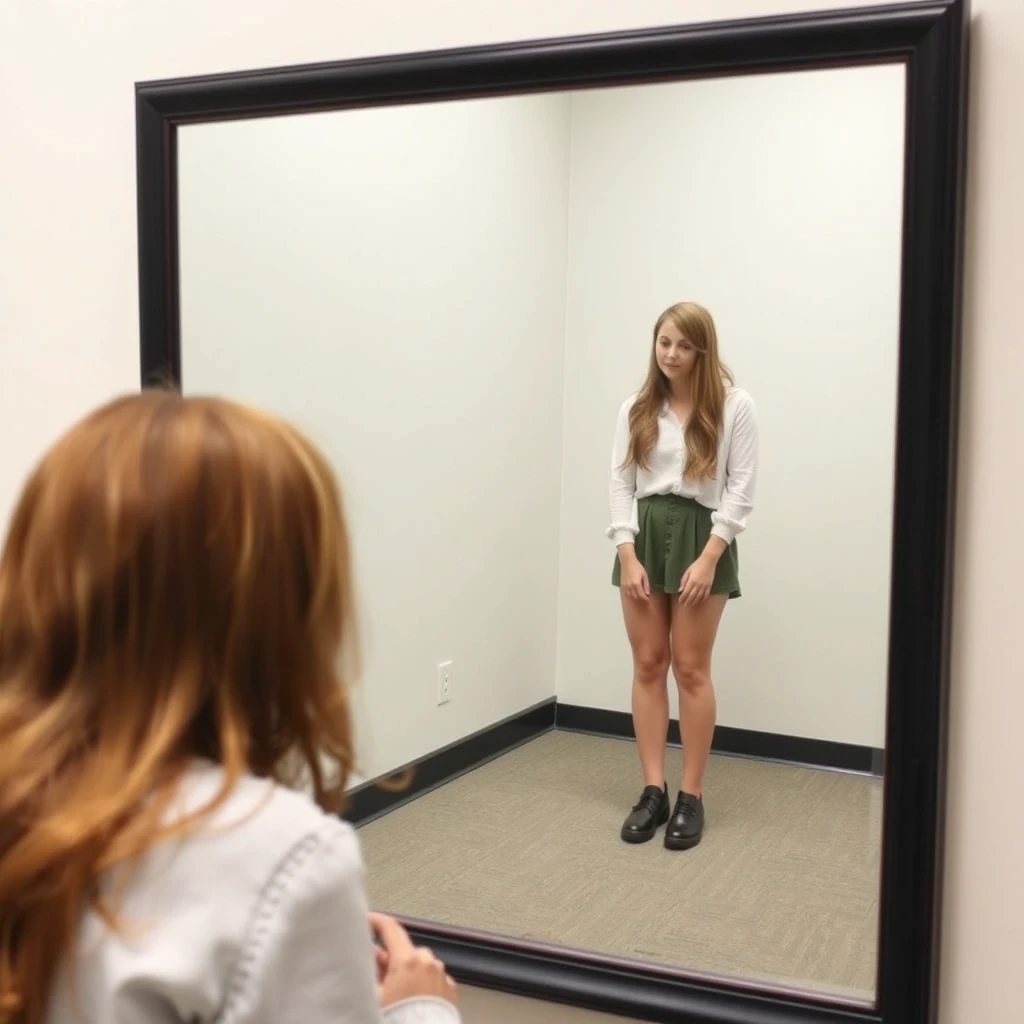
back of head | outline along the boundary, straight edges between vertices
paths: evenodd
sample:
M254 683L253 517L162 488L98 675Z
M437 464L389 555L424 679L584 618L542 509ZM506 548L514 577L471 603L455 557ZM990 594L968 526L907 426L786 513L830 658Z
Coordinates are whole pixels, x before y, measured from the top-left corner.
M315 798L326 810L340 808L352 753L343 656L355 654L348 544L341 499L326 459L298 431L273 416L227 401L152 390L113 401L74 426L44 457L22 491L0 559L0 1024L38 1024L55 964L69 951L79 916L104 869L129 863L162 836L164 813L183 774L196 757L213 759L226 769L222 798L242 771L294 784L297 769L310 780Z

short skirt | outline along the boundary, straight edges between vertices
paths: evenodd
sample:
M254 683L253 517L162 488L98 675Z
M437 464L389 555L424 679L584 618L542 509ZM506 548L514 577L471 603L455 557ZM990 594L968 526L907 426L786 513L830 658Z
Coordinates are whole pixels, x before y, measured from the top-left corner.
M638 501L638 518L639 532L635 541L635 554L647 573L651 588L670 594L678 594L683 574L702 552L711 534L712 525L711 510L693 499L670 494L645 497ZM734 539L722 554L717 564L711 594L726 593L730 599L741 597L737 544ZM620 587L622 570L616 553L612 574L612 585Z

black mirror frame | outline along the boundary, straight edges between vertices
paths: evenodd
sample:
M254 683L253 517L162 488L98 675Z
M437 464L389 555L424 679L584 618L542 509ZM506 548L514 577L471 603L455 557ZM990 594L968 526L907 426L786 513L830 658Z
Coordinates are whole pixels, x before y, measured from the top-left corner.
M870 1007L842 1004L823 995L778 990L467 931L423 921L406 921L417 941L431 945L463 983L653 1022L740 1024L875 1022L879 1024L930 1024L936 1020L944 818L947 706L958 409L969 0L945 0L477 47L143 83L136 85L139 268L142 386L181 383L177 225L176 128L192 123L508 93L894 61L906 62L907 78L902 288L884 796L884 827L876 1004Z

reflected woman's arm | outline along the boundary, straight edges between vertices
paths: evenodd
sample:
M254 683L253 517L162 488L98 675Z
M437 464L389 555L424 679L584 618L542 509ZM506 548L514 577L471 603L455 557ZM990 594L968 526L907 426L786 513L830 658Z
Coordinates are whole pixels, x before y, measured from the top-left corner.
M737 406L731 432L727 458L725 487L718 509L713 512L711 536L704 550L707 555L716 559L736 537L745 530L753 508L758 473L759 435L756 408L752 399L745 391L736 395Z
M632 397L620 406L612 445L609 493L609 526L606 534L613 540L621 555L633 553L633 546L638 530L636 520L636 494L637 468L634 463L626 464L629 444L629 414L633 401Z

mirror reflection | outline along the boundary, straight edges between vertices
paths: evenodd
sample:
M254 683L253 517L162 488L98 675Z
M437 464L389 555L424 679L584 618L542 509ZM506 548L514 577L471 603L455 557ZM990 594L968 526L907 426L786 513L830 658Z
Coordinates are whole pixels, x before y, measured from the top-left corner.
M294 419L331 455L348 498L367 668L356 698L362 787L409 765L449 765L443 784L389 798L359 822L374 903L388 912L676 968L867 1002L874 998L886 690L903 181L904 67L893 64L368 109L182 127L178 140L183 388L253 401Z

